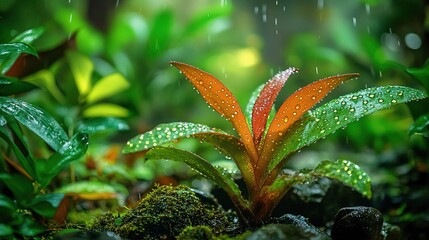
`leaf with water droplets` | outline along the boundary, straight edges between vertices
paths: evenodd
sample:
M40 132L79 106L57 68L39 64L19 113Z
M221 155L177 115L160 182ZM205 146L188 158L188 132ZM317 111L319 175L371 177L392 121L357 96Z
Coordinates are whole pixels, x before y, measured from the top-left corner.
M48 185L52 178L59 174L63 170L67 167L69 163L82 157L86 153L88 146L88 135L80 132L78 132L69 140L62 145L60 149L47 160L41 160L37 162L36 167L36 180L41 184L42 188Z
M275 100L276 98L289 76L298 70L294 68L290 68L277 74L269 81L266 84L262 89L259 94L255 101L254 106L252 110L252 125L254 141L256 146L258 146L261 140L266 127L267 121Z
M37 57L38 55L36 50L31 46L27 44L20 42L16 42L18 43L14 43L0 44L0 72L1 74L5 74L13 65L20 55L24 53L33 55Z
M180 70L194 86L211 107L231 122L245 145L246 149L253 158L256 159L257 154L251 133L242 110L235 97L219 80L210 74L194 67L190 65L178 62L171 62L171 64Z
M190 152L170 147L161 147L159 146L154 148L147 152L146 156L145 156L147 160L170 160L177 161L185 163L208 179L218 184L221 188L225 190L231 199L236 203L243 207L248 205L247 201L242 198L241 192L239 188L233 180L230 174L222 168L218 168L214 166L209 162L201 157Z
M368 175L357 165L349 161L345 160L337 160L336 162L326 161L322 161L311 173L312 176L326 177L338 180L343 183L351 187L360 193L370 199L372 194L371 187L371 181Z
M11 78L2 76L0 76L0 96L9 96L11 95L24 93L36 88L36 86L32 84L25 81L22 81L15 78Z
M119 131L128 130L129 128L127 122L121 119L110 117L100 117L96 118L93 118L84 120L78 123L77 131L85 133L89 134L112 131Z
M328 77L309 84L298 90L286 99L279 109L271 123L265 138L263 147L260 159L262 159L261 165L266 166L271 158L272 150L278 142L286 133L290 126L300 118L304 114L328 94L333 89L345 81L359 76L359 74L352 73L354 74L347 74Z
M280 141L271 161L268 168L268 172L272 172L270 178L272 180L281 169L286 158L292 153L300 149L321 139L352 122L356 121L362 117L379 110L385 109L397 104L422 99L428 97L425 93L419 90L402 86L387 86L383 87L376 87L366 89L334 99L313 111L309 112L293 125Z
M4 112L14 118L18 121L36 134L40 137L50 146L57 152L68 139L67 135L65 132L54 118L40 109L28 103L21 100L5 97L0 97L0 111Z

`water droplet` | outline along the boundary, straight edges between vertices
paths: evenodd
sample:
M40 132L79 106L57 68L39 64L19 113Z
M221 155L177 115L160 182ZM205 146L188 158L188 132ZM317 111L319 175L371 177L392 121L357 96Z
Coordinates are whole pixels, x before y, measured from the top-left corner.
M397 100L396 99L392 99L391 102L393 103L397 103Z
M285 117L283 120L284 123L287 123L289 119L288 117Z
M385 101L383 99L379 99L378 101L379 103L383 103Z
M297 110L301 107L300 106L298 103L295 107L296 111Z

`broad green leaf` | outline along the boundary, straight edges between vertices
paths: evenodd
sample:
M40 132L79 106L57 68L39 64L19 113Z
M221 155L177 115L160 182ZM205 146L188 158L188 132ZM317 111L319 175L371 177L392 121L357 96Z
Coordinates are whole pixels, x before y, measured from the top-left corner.
M76 85L80 95L83 98L90 92L91 88L91 78L94 66L91 60L86 56L80 53L72 51L68 51L66 55L71 71L75 80Z
M64 197L64 194L60 194L56 193L58 194L47 194L39 195L32 199L30 203L25 206L30 208L41 216L49 218L53 218L57 209L57 208Z
M0 223L0 237L7 237L9 236L11 240L12 239L14 238L12 238L13 230L12 226ZM9 239L9 238L5 238L8 239Z
M221 188L225 190L232 200L238 204L243 207L248 205L246 201L242 198L241 191L228 173L219 168L214 167L211 163L204 159L190 152L170 147L164 147L158 146L148 151L146 155L146 159L151 160L170 160L177 161L185 163L208 179L218 184Z
M408 134L411 136L411 135L416 134L421 135L427 138L429 138L429 114L428 114L420 116L411 126L410 126Z
M8 136L10 135L5 131L7 129L3 128L0 128L0 138L4 140L8 145L8 146L13 152L18 160L20 164L24 169L30 176L34 176L35 175L34 168L34 162L31 157L32 156L24 156L23 152L21 150L15 143L12 136ZM19 137L17 139L21 140Z
M252 135L240 106L235 97L219 80L212 75L196 68L190 65L178 62L171 62L171 64L179 69L195 87L201 95L211 107L232 123L238 134L242 140L248 152L255 161L258 155L254 144Z
M167 50L170 43L174 23L173 14L170 10L164 10L157 15L154 19L150 28L148 40L147 53L146 57L150 59L154 59L158 57L162 53Z
M172 122L174 123L161 124L150 131L139 135L129 140L123 150L124 153L129 153L147 150L153 147L173 142L185 138L194 138L211 144L225 155L232 158L242 173L244 180L251 185L255 182L254 179L253 168L247 155L243 144L239 139L220 130L205 125L192 123L180 122Z
M114 104L105 103L101 103L99 104L93 105L87 108L83 111L83 116L87 118L96 117L127 117L129 114L129 110L121 106Z
M21 81L15 78L6 77L4 76L0 76L0 96L7 96L24 93L36 88L36 86L30 83L23 81Z
M11 199L6 196L2 194L0 194L0 208L3 208L4 211L4 208L15 211L16 207L15 209L15 205L14 203Z
M75 193L79 194L86 193L116 193L116 190L111 184L103 182L97 181L78 181L80 182L71 183L63 186L55 190L57 191L54 192L64 194Z
M221 130L209 127L205 125L192 123L182 122L174 122L172 123L160 124L150 131L139 135L129 140L123 150L123 153L130 153L147 150L153 147L161 145L167 143L173 142L180 139L192 137L200 138L207 137L203 134L205 134L209 137L212 133L219 133L227 135L228 134Z
M109 131L117 131L128 130L129 128L127 122L121 119L110 117L100 117L98 118L93 118L84 120L80 122L79 123L77 129L80 133L81 132L89 134L97 133Z
M286 99L280 107L271 123L269 127L262 146L262 150L258 164L264 168L268 165L272 157L273 150L286 133L291 125L295 122L310 109L328 94L333 89L345 81L359 76L359 74L343 74L345 75L340 75L328 77L309 84L298 90Z
M67 135L55 119L46 113L42 110L26 102L17 99L4 97L0 97L0 111L4 112L17 120L40 137L50 146L57 152L61 147L68 139Z
M43 89L46 89L59 103L66 104L66 100L63 94L58 88L56 83L54 74L50 70L46 69L45 69L32 74L24 79L24 81L35 85Z
M75 135L68 141L55 153L48 159L41 159L37 162L36 166L37 176L36 180L40 183L42 188L46 187L53 178L63 170L67 167L70 162L80 159L86 152L88 147L88 136L85 134L79 132Z
M36 134L40 137L50 146L56 151L60 149L62 145L68 141L68 138L65 132L54 118L40 109L28 103L21 100L5 97L0 97L0 111L4 112L14 118L18 121Z
M38 56L37 52L34 48L27 44L19 42L19 43L0 44L0 72L1 74L5 74L13 65L20 55L24 53L33 55L37 57Z
M397 104L422 99L428 97L425 93L419 90L402 86L387 86L385 87L375 87L362 90L355 93L349 94L333 100L318 108L313 111L309 112L293 125L288 133L287 132L278 144L273 158L269 165L268 170L271 174L270 179L272 180L283 165L284 160L287 156L296 151L323 138L350 123L358 120L362 117L379 110L385 109ZM272 172L276 167L276 172Z
M260 92L254 104L252 111L252 125L254 142L256 146L259 146L265 130L270 112L272 109L275 100L283 86L291 74L292 74L298 71L294 68L290 68L277 74L270 80L268 81Z
M130 85L128 82L121 74L117 73L114 73L104 77L95 84L92 89L89 93L87 97L87 101L88 103L92 103L101 99L112 96L128 88Z
M20 203L27 201L33 198L34 196L34 189L31 181L22 175L20 174L14 174L1 173L0 178L13 194L16 200Z
M38 39L43 33L44 32L44 28L40 27L35 28L29 29L21 33L15 37L10 41L13 42L20 42L28 44L30 44L34 42L34 40Z
M371 181L368 175L357 165L349 161L345 160L337 160L336 162L326 161L322 161L312 172L311 170L311 175L315 176L332 178L337 180L351 187L360 193L370 199L372 194L371 187Z

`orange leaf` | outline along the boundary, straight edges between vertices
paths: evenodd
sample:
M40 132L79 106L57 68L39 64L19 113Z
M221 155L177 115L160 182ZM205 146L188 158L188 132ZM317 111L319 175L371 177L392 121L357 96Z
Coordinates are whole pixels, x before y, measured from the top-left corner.
M253 139L244 115L234 95L216 78L210 74L187 64L172 61L170 63L181 71L193 85L210 106L224 117L231 122L239 135L252 159L256 159L257 154Z
M333 89L345 81L359 76L359 74L354 73L350 74L346 74L328 77L309 84L298 90L286 99L279 109L271 123L264 141L264 144L260 159L262 159L260 164L265 166L270 158L270 155L274 146L283 136L291 125L295 122L305 113L322 99Z
M291 74L297 72L298 70L294 68L290 68L277 74L265 85L259 94L255 102L252 112L252 124L254 142L257 147L261 140L263 134L265 130L268 117L275 100L283 86L286 81Z

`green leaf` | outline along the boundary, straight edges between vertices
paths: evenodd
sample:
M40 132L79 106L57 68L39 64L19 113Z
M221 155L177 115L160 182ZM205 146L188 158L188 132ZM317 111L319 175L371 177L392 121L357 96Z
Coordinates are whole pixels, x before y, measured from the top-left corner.
M28 215L24 215L22 224L19 225L19 229L17 231L18 233L23 235L26 236L34 236L47 230L37 222L32 217Z
M269 165L268 172L272 172L275 168L278 170L283 166L283 162L286 157L292 153L297 151L302 148L323 138L341 128L343 128L350 123L358 120L362 117L370 114L379 110L386 109L397 104L422 99L428 97L425 93L419 90L402 86L388 86L384 87L375 87L362 90L355 93L349 94L333 100L318 108L313 111L310 111L294 124L288 132L284 136L279 143L273 158ZM271 180L277 174L273 172L270 178Z
M42 27L39 27L35 28L29 29L21 33L15 37L10 41L13 42L20 42L28 44L30 44L34 42L34 40L38 39L43 33L44 32L44 28Z
M127 122L121 119L110 117L101 117L97 118L93 118L81 121L78 125L77 130L84 133L90 134L111 131L119 131L128 130L129 128Z
M114 193L118 192L116 190L111 184L98 181L78 181L80 182L71 183L63 186L55 190L57 191L54 192L63 194L72 193L80 194L85 193Z
M20 174L10 174L2 173L4 174L0 174L0 180L4 182L5 184L13 194L16 200L21 203L29 200L33 198L34 196L34 189L31 181Z
M54 177L67 167L69 163L82 157L86 153L88 145L88 135L79 132L75 135L68 141L54 154L48 159L41 159L37 162L36 167L37 176L36 180L41 184L42 188L46 187L52 179Z
M54 74L50 70L46 69L45 69L32 74L24 79L24 81L35 85L43 89L46 89L59 103L66 104L66 100L63 94L58 88L56 83Z
M2 194L0 194L0 208L3 213L4 213L5 210L11 212L16 211L16 208L14 203L13 200L12 200L6 196Z
M87 101L88 103L92 103L101 99L112 96L126 89L130 86L129 82L120 74L118 73L114 73L102 78L102 79L97 82L89 93L87 97Z
M50 146L56 151L58 151L64 143L65 144L68 140L67 135L55 119L41 109L21 100L5 97L0 97L0 111L4 112L14 118L18 121L36 134L40 137Z
M121 106L114 104L105 103L101 103L99 104L93 105L87 108L83 111L83 116L87 118L96 117L126 117L129 115L129 111L125 108Z
M33 84L18 80L19 79L2 76L0 76L0 96L7 96L24 93L29 91L37 87L33 85Z
M146 155L146 159L155 160L170 160L177 161L185 163L208 179L214 182L227 192L227 193L234 202L242 206L247 206L247 202L242 198L240 190L229 174L221 168L214 167L211 163L204 159L190 152L170 147L164 147L158 146L148 151Z
M156 58L163 52L167 49L170 43L174 21L173 17L173 13L169 10L164 10L157 15L154 19L150 31L148 41L147 52L146 56L150 59Z
M123 150L123 153L130 153L147 150L153 147L177 141L178 140L191 137L212 144L217 149L227 156L232 158L242 173L244 179L251 187L254 182L253 166L252 167L248 156L245 151L244 145L239 139L220 130L205 125L185 122L172 122L174 123L161 124L150 131L139 135L129 140Z
M0 44L0 74L4 74L12 67L14 63L18 58L20 54L24 53L33 55L37 57L38 56L37 52L34 48L27 44L23 43L10 43L6 44Z
M368 175L357 165L349 161L345 160L337 160L336 162L326 161L322 161L310 174L314 176L319 176L326 177L338 180L343 183L351 187L360 193L370 199L372 194L371 187L371 181Z
M11 226L4 224L0 223L0 237L2 237L11 236L13 233L13 228ZM6 239L8 239L7 237Z
M429 114L425 114L425 115L420 116L410 127L408 132L409 136L416 134L421 135L427 138L429 138Z
M222 131L205 125L192 123L182 122L174 122L172 123L160 124L150 131L143 134L138 135L127 142L127 143L123 150L123 153L130 153L147 150L154 147L167 143L175 141L179 139L192 137L201 138L205 136L198 136L198 134L203 134L220 133L227 134Z
M67 59L73 76L78 90L81 97L83 98L90 92L91 88L91 78L94 66L92 62L89 58L82 54L74 51L70 51L66 53Z
M64 194L46 194L42 195L39 195L32 199L30 203L26 205L26 206L30 208L41 216L49 218L53 218L57 209L57 208L64 197Z

